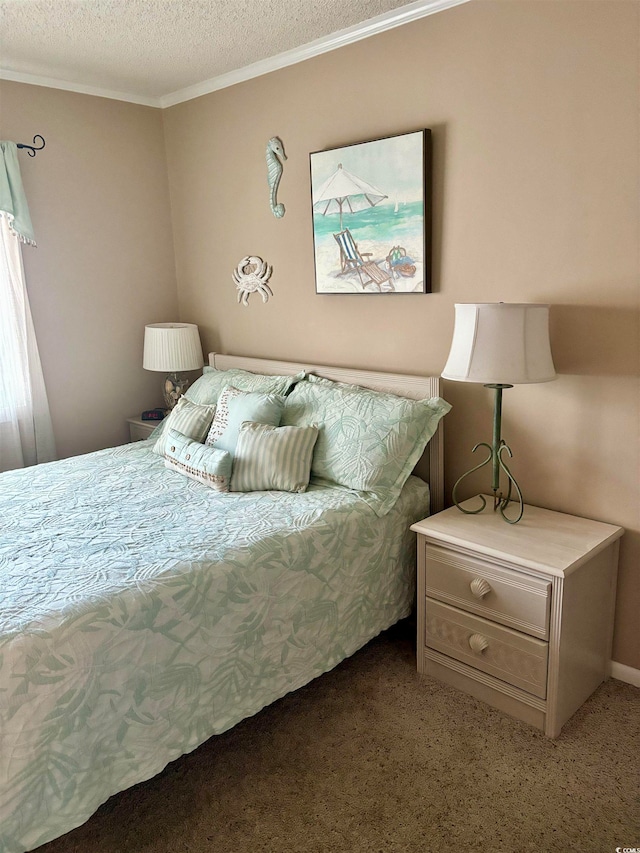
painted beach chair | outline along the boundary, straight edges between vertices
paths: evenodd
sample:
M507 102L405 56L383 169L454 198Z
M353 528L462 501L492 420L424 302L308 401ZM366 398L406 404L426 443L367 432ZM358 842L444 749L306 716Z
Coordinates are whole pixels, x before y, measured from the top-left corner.
M391 280L392 276L370 259L373 253L360 253L352 235L349 230L345 229L339 233L333 235L339 245L340 251L341 271L338 275L345 275L353 271L357 272L360 282L363 287L371 281L380 286Z

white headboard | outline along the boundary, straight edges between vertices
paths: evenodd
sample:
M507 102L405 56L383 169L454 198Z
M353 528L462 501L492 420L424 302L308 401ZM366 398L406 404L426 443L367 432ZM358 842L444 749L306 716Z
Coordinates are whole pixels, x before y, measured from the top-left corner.
M238 368L258 373L276 375L293 375L305 371L335 381L358 385L374 390L388 392L413 399L422 399L440 395L440 377L385 373L301 363L209 353L209 365L220 370ZM430 510L432 514L444 509L444 461L443 430L441 421L435 434L430 440L425 452L414 472L430 485Z

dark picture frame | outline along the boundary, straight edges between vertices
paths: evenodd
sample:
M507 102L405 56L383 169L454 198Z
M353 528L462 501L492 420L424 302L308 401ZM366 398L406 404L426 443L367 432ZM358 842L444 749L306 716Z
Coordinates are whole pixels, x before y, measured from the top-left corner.
M431 293L431 130L423 129L311 153L310 161L315 281L317 294L374 294Z

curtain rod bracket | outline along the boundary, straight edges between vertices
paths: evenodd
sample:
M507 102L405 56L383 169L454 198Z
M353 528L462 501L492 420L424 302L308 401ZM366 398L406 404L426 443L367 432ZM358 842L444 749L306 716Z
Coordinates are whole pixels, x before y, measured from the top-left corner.
M28 156L32 157L36 157L36 152L43 149L46 145L44 137L40 134L36 134L33 138L33 145L29 145L20 143L17 143L17 148L22 149L28 149L27 152ZM38 139L42 141L40 145L36 144Z

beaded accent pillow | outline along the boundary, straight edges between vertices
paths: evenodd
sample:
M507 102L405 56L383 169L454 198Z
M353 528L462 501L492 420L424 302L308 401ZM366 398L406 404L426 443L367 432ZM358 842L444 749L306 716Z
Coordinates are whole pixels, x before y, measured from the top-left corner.
M165 465L168 469L178 472L219 492L229 492L232 466L232 457L228 452L207 446L191 439L173 429L167 431L164 455Z

